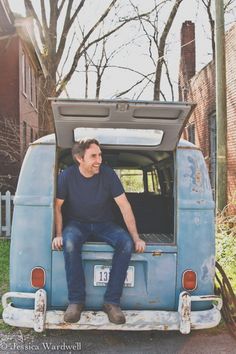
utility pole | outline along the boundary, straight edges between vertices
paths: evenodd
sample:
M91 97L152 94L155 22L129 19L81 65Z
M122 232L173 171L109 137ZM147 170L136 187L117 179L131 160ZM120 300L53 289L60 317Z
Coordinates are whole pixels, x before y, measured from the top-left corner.
M227 204L227 115L226 92L226 71L225 48L224 14L224 4L223 0L215 0L215 8L216 18L215 22L216 44L216 53L215 57L216 71L216 195L217 209L222 210Z

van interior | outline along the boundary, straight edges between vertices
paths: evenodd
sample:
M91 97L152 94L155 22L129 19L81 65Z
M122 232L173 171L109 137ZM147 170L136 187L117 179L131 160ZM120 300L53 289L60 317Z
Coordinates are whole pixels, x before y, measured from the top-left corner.
M138 231L142 239L148 244L174 244L174 159L173 152L168 152L138 149L132 150L102 148L103 163L107 164L115 170L122 182L128 199L132 207L135 217ZM70 165L74 163L71 154L71 149L60 149L59 154L58 173ZM114 203L114 211L115 221L123 227L125 226L122 216L115 202Z

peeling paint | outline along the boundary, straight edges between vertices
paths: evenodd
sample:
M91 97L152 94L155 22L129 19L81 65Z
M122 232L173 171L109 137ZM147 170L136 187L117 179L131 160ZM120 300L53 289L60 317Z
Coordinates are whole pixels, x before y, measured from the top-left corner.
M205 161L200 158L199 157L199 153L195 154L192 154L192 151L189 151L189 154L182 157L184 158L180 161L181 165L181 169L185 172L183 172L183 177L184 177L181 181L185 188L189 188L191 192L198 194L200 193L200 194L211 191L208 175L206 175L207 172L205 166Z
M197 225L200 225L200 217L195 217L194 219L194 223Z
M215 259L214 255L212 255L204 261L201 267L201 272L200 277L202 282L206 283L207 282L212 281L215 275Z
M180 294L179 303L179 311L178 309L180 316L180 332L186 334L187 334L190 332L191 324L191 299L189 294L187 293L182 293Z
M219 322L221 318L220 313L220 309L222 302L220 298L216 296L190 296L187 292L180 293L178 311L164 311L142 310L138 311L132 310L123 311L126 317L126 323L122 325L117 325L109 322L107 315L101 311L83 311L80 321L76 323L65 323L63 319L64 317L64 311L48 311L44 312L46 308L46 293L42 288L34 294L28 293L30 298L35 297L35 310L24 309L14 307L10 304L7 304L7 296L5 296L3 316L4 323L14 326L32 328L37 332L41 332L45 329L61 329L84 330L95 329L100 330L178 330L184 334L189 333L191 329L210 328L216 326ZM214 304L210 310L198 311L191 311L191 301L208 301L215 300L219 303L216 307ZM27 297L27 293L21 294L20 297ZM8 293L8 297L12 296L12 293ZM34 311L38 311L36 315Z
M202 181L202 175L200 170L198 168L195 173L195 180L197 185L201 185Z

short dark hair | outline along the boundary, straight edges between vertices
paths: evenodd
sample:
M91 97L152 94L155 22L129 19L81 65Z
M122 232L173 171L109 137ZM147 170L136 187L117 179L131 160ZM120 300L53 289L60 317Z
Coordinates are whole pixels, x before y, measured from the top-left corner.
M86 150L93 144L95 144L100 147L99 141L94 138L82 138L73 144L72 149L72 156L74 161L77 162L75 155L78 155L83 158Z

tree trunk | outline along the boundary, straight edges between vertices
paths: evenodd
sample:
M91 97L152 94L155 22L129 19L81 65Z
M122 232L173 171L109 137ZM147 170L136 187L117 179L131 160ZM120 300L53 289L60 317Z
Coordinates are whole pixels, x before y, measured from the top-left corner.
M158 47L158 56L156 70L153 99L156 100L160 100L160 90L161 80L162 68L164 61L164 57L166 42L167 37L176 15L179 7L183 0L176 0L174 5L173 5L172 9L168 18L161 36L160 39Z
M52 111L51 102L49 99L51 97L56 97L56 93L55 86L56 88L56 84L55 80L54 83L51 77L47 77L46 79L42 76L39 83L39 103L38 107L39 115L39 135L42 136L49 134L54 132L54 126L53 115Z

